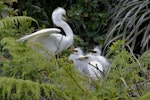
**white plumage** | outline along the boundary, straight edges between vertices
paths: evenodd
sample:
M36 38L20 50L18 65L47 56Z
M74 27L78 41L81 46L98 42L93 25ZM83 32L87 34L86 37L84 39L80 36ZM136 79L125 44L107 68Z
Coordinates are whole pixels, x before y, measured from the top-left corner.
M79 47L78 47L73 49L73 53L71 55L70 53L69 60L72 61L73 61L75 67L78 72L83 73L88 73L87 65L88 64L79 59L80 58L84 57L82 49Z
M84 55L84 54L81 48L79 48L79 47L72 50L74 51L71 55L70 53L69 60L72 60L77 71L81 73L84 73L90 78L98 80L96 79L103 77L104 73L103 74L103 70L104 72L102 64L99 62L93 59L90 58L93 58L89 56L91 55L85 56Z
M99 62L103 67L103 68L105 72L108 66L109 66L109 62L107 60L104 56L101 56L101 52L98 46L97 46L92 50L91 50L89 54L85 55L87 56L91 59Z
M88 68L89 72L89 76L93 79L97 80L99 78L104 77L104 73L103 66L101 65L102 64L97 61L92 61L90 62L89 63Z
M55 9L52 14L52 20L55 25L62 28L64 31L66 35L59 34L61 30L57 28L51 28L43 29L26 36L19 39L18 41L22 41L27 40L29 44L30 43L38 43L36 42L40 43L48 49L50 55L54 54L58 54L62 52L64 50L65 50L73 44L73 32L69 25L66 22L66 20L64 16L66 15L66 12L64 8L59 7Z
M82 61L82 65L83 63L85 67L83 68L86 68L87 72L88 73L86 73L88 77L96 80L99 78L103 77L104 75L103 70L104 72L103 67L100 62L97 61L93 59L91 59L90 55L88 56L82 56L78 58L81 63Z

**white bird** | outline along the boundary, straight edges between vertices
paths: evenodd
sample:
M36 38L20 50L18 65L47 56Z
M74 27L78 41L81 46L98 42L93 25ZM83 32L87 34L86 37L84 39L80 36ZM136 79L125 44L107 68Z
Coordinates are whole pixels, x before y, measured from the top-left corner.
M100 78L103 77L104 73L103 75L103 68L101 64L97 61L91 60L91 57L88 57L91 55L87 56L84 56L84 54L81 48L79 47L76 48L72 50L74 51L71 55L70 53L69 59L71 62L72 60L76 69L79 73L85 73L86 75L87 76L93 79L96 79L97 81L98 77Z
M73 61L75 67L78 72L83 73L88 73L87 64L88 63L82 62L82 60L78 58L80 58L84 57L82 49L80 47L76 47L78 48L74 48L72 51L74 52L71 54L70 53L69 60L72 61Z
M107 67L108 69L109 63L105 57L103 56L101 56L101 52L98 46L97 46L92 50L90 50L90 53L85 56L88 56L90 59L100 62L103 67L104 71L106 71Z
M48 49L50 55L54 54L58 54L57 55L63 51L64 50L65 50L73 44L73 32L69 25L67 24L65 16L66 16L66 12L64 8L59 7L55 9L52 14L52 20L55 25L62 28L64 30L65 34L65 35L60 34L61 30L57 28L49 28L40 30L29 35L23 37L18 40L18 41L22 41L27 40L28 43L40 43Z
M79 47L77 47L71 50L74 52L71 54L70 53L69 60L75 61L73 60L77 59L79 56L83 55L83 52L81 48Z

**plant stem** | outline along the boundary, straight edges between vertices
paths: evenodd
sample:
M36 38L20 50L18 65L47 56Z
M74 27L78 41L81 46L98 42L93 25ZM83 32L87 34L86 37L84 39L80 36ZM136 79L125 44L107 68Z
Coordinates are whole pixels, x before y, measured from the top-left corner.
M133 53L129 45L127 43L126 45L128 48L130 52L136 61L141 71L148 77L148 76L144 70L143 71L142 67L140 63Z
M126 82L125 82L124 78L121 77L122 78L120 78L127 89L128 86Z

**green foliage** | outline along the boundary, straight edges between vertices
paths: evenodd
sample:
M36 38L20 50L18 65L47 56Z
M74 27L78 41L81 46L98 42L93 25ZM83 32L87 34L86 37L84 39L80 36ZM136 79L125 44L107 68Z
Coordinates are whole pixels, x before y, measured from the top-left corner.
M111 51L115 54L113 55L117 55L119 52L120 54L121 48L122 50L121 45L123 45L125 43L124 40L119 40L115 42L112 43L114 44L110 47L110 51Z
M140 58L139 59L140 62L143 67L147 67L145 66L149 67L150 63L150 50L149 50L145 52L144 52Z
M45 83L34 82L29 80L25 80L12 78L6 77L0 77L0 89L2 90L1 92L2 94L0 96L4 97L2 98L4 99L8 99L15 100L13 99L24 100L30 100L28 99L36 100L34 99L39 100L41 99L48 98L46 99L50 98L50 91L53 91L51 92L58 94L56 95L64 96L65 99L65 97L64 93L57 89L54 85ZM43 95L43 98L42 97Z
M0 19L5 18L5 17L15 15L15 13L14 9L4 4L3 0L0 0Z
M149 71L150 69L150 50L149 50L145 52L144 52L141 57L138 58L140 59L138 59L141 65L148 75L149 77L150 73Z
M0 38L1 39L4 37L8 36L12 36L17 37L21 31L22 33L24 32L29 32L30 29L29 29L31 25L32 22L35 22L38 26L38 22L34 19L30 17L24 16L17 16L13 17L7 17L0 20L0 30L1 28L0 33L1 33Z
M106 19L107 11L108 7L107 9L108 4L107 1L97 0L80 0L71 6L70 10L68 10L68 15L71 19L74 25L72 25L73 29L74 29L74 33L84 40L84 43L78 45L87 46L93 46L93 44L103 44L103 40L105 35L105 30L107 23L107 17Z
M41 95L40 90L40 84L36 82L34 82L27 80L16 79L14 78L0 77L1 83L0 81L1 85L2 93L3 99L4 99L8 98L6 99L13 98L18 98L20 100L22 96L27 97L23 99L28 99L30 95L34 98L37 99L41 98L40 97L40 93ZM11 93L12 90L14 93Z
M18 26L20 24L24 24L24 26L26 22L30 23L30 25L32 21L36 23L38 26L38 22L34 19L30 17L24 16L18 16L14 17L8 17L1 20L0 21L0 29L4 28L7 29L9 27L14 27L15 25Z
M119 76L124 76L125 73L126 75L127 70L131 69L132 72L132 70L135 66L135 64L136 64L134 59L131 54L130 54L125 50L123 50L115 56L114 57L112 60L113 63L111 65L113 69L114 67L117 72L118 70L117 74L121 75ZM121 70L123 71L118 71Z
M112 9L108 15L110 20L109 21L109 30L107 33L107 37L105 41L105 46L110 41L116 39L121 39L125 40L125 43L129 45L131 45L131 49L139 53L139 51L145 51L149 49L149 41L150 41L149 37L150 29L149 31L150 23L149 25L150 17L149 19L150 12L149 7L150 1L148 0L125 0L121 0L118 4L117 3L113 9Z
M16 37L20 36L20 33L26 33L31 31L32 30L33 30L31 26L33 23L34 22L38 27L38 22L34 19L30 17L24 16L13 16L15 12L16 14L15 10L9 7L2 1L0 1L1 19L0 17L0 41L3 37L12 36ZM9 1L12 2L14 1Z
M3 46L2 50L4 53L4 55L2 56L6 57L6 60L4 60L0 68L1 73L2 72L1 76L4 76L17 78L26 80L30 80L34 82L38 82L44 84L42 83L47 83L48 86L52 84L53 91L51 88L47 88L47 86L44 86L44 89L46 89L43 95L49 96L46 98L53 98L50 94L50 92L46 92L47 90L51 91L54 96L54 98L62 98L67 99L72 98L81 100L79 99L83 98L83 94L84 95L88 98L93 98L93 96L91 96L91 92L88 92L87 89L89 89L89 86L87 85L88 79L86 79L78 74L74 69L74 66L68 62L68 58L64 58L56 60L55 57L51 58L51 59L43 57L39 52L37 52L29 46L24 45L27 43L19 43L13 38L4 38L1 42L2 46ZM28 94L28 90L24 92L23 91L17 94L21 96L19 98L23 97L24 98L29 96L29 98L33 98L33 95ZM62 93L59 91L58 90L64 91ZM21 95L22 93L23 92L25 94L23 95ZM24 84L24 83L25 82L21 83ZM32 93L34 91L33 89ZM29 88L32 89L34 88Z
M138 97L145 92L144 87L145 86L138 84L143 82L147 80L145 79L138 74L140 71L142 74L142 69L141 71L139 67L138 67L136 62L132 56L132 55L128 53L124 48L122 51L115 56L110 60L111 64L111 73L109 75L109 79L113 79L113 81L117 82L118 85L116 86L120 86L117 88L120 88L120 93L122 92L127 94L128 95L123 95L123 97L129 98L134 97L132 96ZM126 97L127 96L129 97Z
M21 0L18 2L17 9L21 10L20 11L19 15L22 15L22 12L26 11L27 12L27 16L29 16L35 19L39 22L40 26L44 26L45 25L47 27L53 27L52 21L51 18L52 11L57 7L62 6L60 7L64 7L67 2L68 1L60 0L62 1L58 0L53 1L49 0L50 1L44 0L27 0L29 1L25 0Z
M119 52L110 59L110 69L111 69L104 79L96 81L92 80L91 81L87 78L80 74L75 71L73 64L68 61L68 57L58 58L60 59L55 59L55 57L50 58L44 57L38 52L31 48L29 44L27 47L25 42L21 43L16 42L14 38L9 37L5 38L1 41L3 56L6 59L3 59L0 69L1 73L0 82L1 82L0 87L1 89L0 94L0 98L6 99L19 99L24 98L25 100L32 99L52 99L56 100L61 99L74 99L81 100L85 99L87 100L106 99L110 100L115 99L128 99L133 98L133 95L137 97L144 94L148 91L145 86L141 85L146 79L138 74L138 72L141 72L131 54L129 54L125 49L117 51ZM112 47L118 47L121 41L114 43ZM42 45L41 47L39 43L35 46L42 50ZM43 51L46 52L48 51Z
M2 0L3 2L8 4L10 4L8 5L12 7L13 5L13 3L18 3L18 0Z
M54 56L50 58L46 49L38 43L34 45L30 44L26 46L26 42L17 42L15 38L32 31L33 22L37 24L37 21L31 17L21 16L12 17L14 10L9 7L2 2L0 2L1 19L0 21L1 25L0 38L0 99L14 100L18 99L29 100L82 100L121 100L138 99L142 100L149 97L150 86L149 83L149 70L150 54L149 50L144 53L138 59L135 59L134 54L128 52L124 47L126 39L115 41L117 39L122 37L121 31L124 34L121 28L119 34L113 39L108 42L108 44L112 44L107 51L111 54L111 58L109 59L110 65L106 74L104 78L96 81L88 78L84 75L77 73L72 63L68 61L68 57L70 53L69 48L67 51L63 52L61 58L57 59ZM88 45L86 48L89 49L89 47L94 45L94 43L102 43L106 35L111 38L115 36L115 33L112 37L105 33L107 29L108 20L106 14L107 11L110 6L108 3L109 0L78 0L73 4L73 0L66 0L69 1L71 6L70 9L67 9L68 14L72 19L75 26L72 26L76 35L75 38L75 45L83 46ZM37 18L39 22L49 26L51 25L51 14L52 10L56 7L58 0L51 2L33 0L27 1L23 0L19 2L19 9L25 7L28 15L33 14L34 18ZM122 18L122 14L128 17L128 13L124 13L125 9L123 12L118 15ZM10 0L10 4L12 7L11 2L16 2L16 0ZM139 10L136 12L138 17L142 13L138 13ZM7 18L3 17L2 14L6 14ZM144 1L138 1L137 5L139 4ZM146 8L143 8L143 13L145 13ZM128 22L125 18L122 22ZM62 1L61 5L67 6L62 3L66 1ZM37 52L37 49L43 52ZM121 3L126 3L121 0ZM143 15L144 18L148 16ZM132 2L136 5L135 1ZM36 16L40 14L40 17Z
M54 62L52 61L50 61L54 63L43 63L50 60L49 59L45 59L37 52L29 47L24 46L27 45L24 43L20 44L13 38L4 38L1 42L1 43L3 46L3 47L2 51L4 52L4 56L8 57L11 60L3 67L7 76L12 76L17 77L23 79L32 79L36 80L38 79L42 79L44 80L44 78L42 78L40 74L44 74L44 72L45 70L50 71L56 70ZM51 69L47 66L52 66ZM39 75L34 75L37 73L39 73ZM7 52L9 52L10 53L6 55ZM42 80L38 80L40 81Z

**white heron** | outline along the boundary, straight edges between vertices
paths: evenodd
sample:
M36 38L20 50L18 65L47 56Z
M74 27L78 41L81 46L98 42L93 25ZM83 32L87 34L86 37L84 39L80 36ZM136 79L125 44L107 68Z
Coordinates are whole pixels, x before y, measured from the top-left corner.
M103 67L100 63L100 62L92 60L89 54L89 56L84 56L84 54L81 48L80 47L76 47L78 48L73 49L73 53L71 55L70 53L69 59L71 62L72 60L77 71L81 73L85 73L86 75L87 76L93 79L96 79L97 81L98 77L100 78L104 76L103 69Z
M71 54L70 53L69 60L72 61L73 61L73 63L77 71L81 73L86 73L87 75L88 71L87 66L87 63L83 62L81 59L83 56L84 58L84 55L82 49L80 47L76 47L78 48L74 48L72 51L74 52ZM79 58L80 58L80 59L79 60Z
M100 62L103 67L104 70L106 71L106 70L109 65L109 63L105 57L101 55L101 51L97 45L93 50L90 50L90 53L85 56L88 56L90 59Z
M74 52L71 54L70 53L69 60L75 61L73 60L77 59L79 56L83 55L83 52L81 48L79 47L77 47L71 50Z
M55 25L62 28L64 30L65 34L65 35L60 34L61 30L57 28L52 28L42 29L29 35L23 37L18 40L18 41L22 41L27 40L28 43L40 43L48 49L50 55L54 54L58 55L59 54L64 50L65 50L70 47L73 43L73 38L74 38L72 29L71 28L67 23L66 20L65 15L66 17L66 12L64 8L59 7L55 9L52 14L52 20Z

